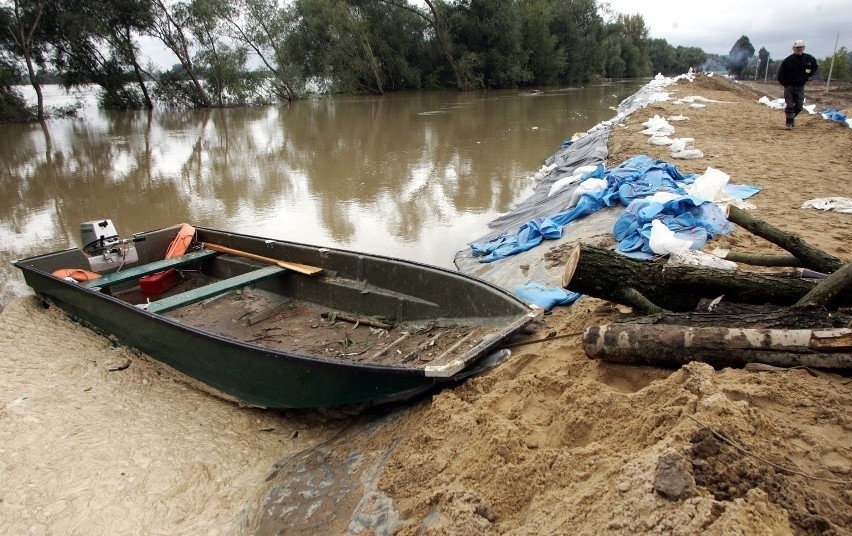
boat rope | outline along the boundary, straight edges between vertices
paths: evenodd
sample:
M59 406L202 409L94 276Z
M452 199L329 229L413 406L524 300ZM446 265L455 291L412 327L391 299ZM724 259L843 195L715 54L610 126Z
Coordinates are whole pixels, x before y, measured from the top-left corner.
M583 330L579 332L574 332L566 334L558 335L551 335L544 338L522 341L505 345L502 345L502 348L511 348L531 344L550 341L584 334Z

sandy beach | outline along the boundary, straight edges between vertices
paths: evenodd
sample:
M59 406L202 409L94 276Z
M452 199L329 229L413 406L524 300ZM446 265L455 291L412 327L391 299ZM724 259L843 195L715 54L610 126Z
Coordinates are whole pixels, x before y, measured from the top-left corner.
M528 339L553 339L514 347L512 359L492 371L399 408L387 408L351 418L325 412L274 412L244 408L202 392L174 371L72 323L55 308L44 308L34 296L16 299L0 313L0 534L308 534L307 527L282 524L267 505L271 486L280 480L290 458L336 438L358 437L358 452L385 453L369 475L372 497L385 511L382 524L355 524L344 506L312 533L431 535L510 534L852 534L852 383L848 377L803 368L769 372L720 369L696 361L677 370L612 364L587 358L580 343L583 328L623 317L623 308L586 296L571 306L555 308ZM666 87L673 99L641 108L612 130L608 168L641 153L674 163L683 172L703 173L710 166L729 174L733 183L761 186L752 214L845 261L852 261L852 214L800 208L809 199L852 195L852 130L816 115L801 114L793 131L785 131L783 112L756 102L761 96L780 97L781 86L750 86L704 75ZM668 147L649 145L641 123L656 115L689 117L677 125L679 137L693 137L703 159L672 161ZM778 247L740 228L706 245L750 252L779 252ZM823 96L849 115L852 93ZM672 101L692 95L711 101L696 109ZM352 422L370 425L353 431Z

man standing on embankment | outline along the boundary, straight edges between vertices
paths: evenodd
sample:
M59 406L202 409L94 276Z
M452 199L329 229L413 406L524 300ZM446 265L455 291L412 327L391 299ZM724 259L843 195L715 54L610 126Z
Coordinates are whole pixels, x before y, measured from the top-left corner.
M803 40L798 40L793 43L793 53L783 60L778 71L777 79L784 87L786 126L787 131L793 129L795 125L795 117L803 110L804 94L804 86L807 82L818 70L817 60L811 55L804 53L805 45Z

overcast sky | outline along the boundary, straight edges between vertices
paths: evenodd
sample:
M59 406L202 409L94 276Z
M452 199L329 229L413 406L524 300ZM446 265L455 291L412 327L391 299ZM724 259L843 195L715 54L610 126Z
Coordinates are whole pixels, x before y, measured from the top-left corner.
M831 56L839 32L840 36L838 47L844 46L852 50L852 0L714 0L699 3L692 0L608 0L614 12L642 15L651 38L664 38L673 46L696 46L709 53L727 55L737 39L746 34L757 53L762 47L768 50L772 59L782 59L791 53L792 43L798 39L805 39L807 52L819 59Z

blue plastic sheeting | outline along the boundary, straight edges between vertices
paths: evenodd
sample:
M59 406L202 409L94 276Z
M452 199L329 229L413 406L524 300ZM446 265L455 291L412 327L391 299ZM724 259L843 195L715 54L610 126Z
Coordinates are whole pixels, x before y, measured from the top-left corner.
M618 243L615 251L633 258L650 260L656 257L649 244L653 220L658 219L674 232L676 238L692 241L691 249L701 249L709 239L717 235L733 232L733 225L725 217L721 210L713 203L696 197L684 196L662 203L641 199L633 200L616 222L613 233Z
M738 185L726 184L723 188L723 190L734 198L742 200L749 198L761 191L760 187L749 185Z
M602 192L583 194L576 206L551 216L531 220L521 226L515 234L505 233L489 241L472 244L472 254L482 262L492 262L531 249L544 241L557 239L562 236L562 226L609 206L623 205L629 207L634 200L641 199L660 191L666 191L683 197L664 204L655 203L653 207L636 207L636 212L626 216L633 221L623 223L620 233L626 244L618 250L624 253L634 253L650 251L647 241L650 231L650 219L663 214L663 223L672 224L672 230L688 236L700 247L713 235L731 233L732 227L712 202L688 197L685 190L678 183L688 184L694 181L696 174L682 174L674 165L661 161L655 161L646 155L639 155L615 168L590 174L607 180L608 185ZM643 214L652 214L647 220L648 231L643 235ZM631 223L635 224L635 229L630 229Z
M821 113L822 117L826 119L846 125L850 124L845 114L834 109L827 109Z
M540 283L532 282L526 284L511 291L521 299L534 304L546 311L560 305L569 305L581 297L581 294L566 290L560 287L545 286Z

